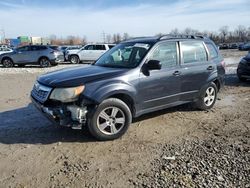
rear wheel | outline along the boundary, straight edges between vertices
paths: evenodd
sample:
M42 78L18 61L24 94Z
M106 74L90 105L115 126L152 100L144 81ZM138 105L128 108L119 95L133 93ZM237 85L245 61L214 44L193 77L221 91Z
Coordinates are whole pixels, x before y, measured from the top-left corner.
M45 57L41 57L43 58L40 58L39 63L42 68L49 67L51 65L49 59Z
M73 64L79 64L80 60L78 56L77 55L74 55L70 56L70 62Z
M196 107L201 110L206 110L211 109L214 105L216 101L217 97L217 92L218 90L216 84L212 82L212 83L209 84L204 90L201 94L201 95L196 103Z
M2 63L5 68L9 68L14 66L14 65L13 61L9 58L4 58L6 59L3 59Z
M91 134L96 138L103 141L106 140L111 140L116 139L122 136L127 130L132 120L132 117L131 112L128 106L122 101L113 97L102 102L93 112L89 119L88 123L88 127Z

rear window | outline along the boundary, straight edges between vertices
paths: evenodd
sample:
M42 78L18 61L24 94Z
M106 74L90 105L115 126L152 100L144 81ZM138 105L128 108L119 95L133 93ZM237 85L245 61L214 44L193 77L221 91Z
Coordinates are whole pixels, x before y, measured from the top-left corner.
M95 45L95 50L106 50L105 45Z
M207 61L207 54L204 46L202 42L196 41L198 42L188 41L183 41L185 42L181 42L181 46L183 58L183 63L186 64L193 63L197 63Z
M108 45L109 49L113 48L115 45Z
M50 46L51 49L55 50L59 50L59 47L57 46Z
M212 59L217 58L218 57L218 53L214 45L210 43L206 43L206 45L208 49L210 55Z

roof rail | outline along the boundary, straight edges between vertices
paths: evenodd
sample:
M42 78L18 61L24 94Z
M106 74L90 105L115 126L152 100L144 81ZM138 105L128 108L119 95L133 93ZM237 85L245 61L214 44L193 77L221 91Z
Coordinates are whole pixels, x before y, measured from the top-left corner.
M184 35L178 34L176 35L168 34L166 35L161 36L157 39L159 40L170 39L202 39L207 38L201 35Z

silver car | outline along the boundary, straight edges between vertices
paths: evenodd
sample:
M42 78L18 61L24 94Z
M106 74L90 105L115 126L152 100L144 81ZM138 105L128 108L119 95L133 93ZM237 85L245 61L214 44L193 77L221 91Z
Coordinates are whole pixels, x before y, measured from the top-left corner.
M48 67L52 65L57 65L58 59L58 55L57 51L54 50L48 46L38 45L28 45L30 46L25 46L17 48L13 52L7 53L0 55L0 63L5 67L12 67L15 65L19 65L17 66L22 67L26 65L39 65L42 67Z

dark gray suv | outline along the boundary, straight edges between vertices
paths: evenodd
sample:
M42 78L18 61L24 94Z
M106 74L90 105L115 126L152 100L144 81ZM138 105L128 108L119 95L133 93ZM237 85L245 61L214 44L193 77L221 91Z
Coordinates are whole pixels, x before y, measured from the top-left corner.
M133 118L143 114L187 103L193 103L198 109L205 110L212 108L216 101L217 93L223 85L225 72L223 59L220 54L214 43L207 38L199 36L177 36L167 35L162 37L138 38L123 42L119 44L104 54L92 65L76 67L50 73L40 76L35 84L31 94L31 98L36 107L46 116L58 125L71 127L74 129L80 129L84 126L87 126L91 134L100 140L110 140L115 139L123 135L127 130Z

